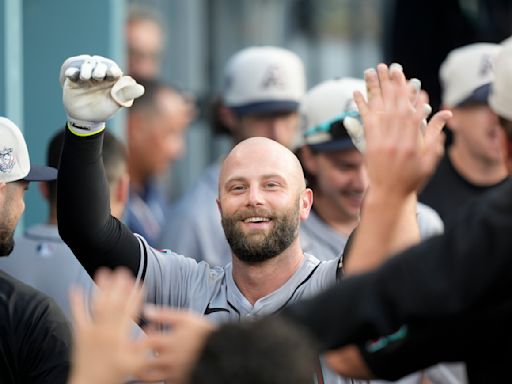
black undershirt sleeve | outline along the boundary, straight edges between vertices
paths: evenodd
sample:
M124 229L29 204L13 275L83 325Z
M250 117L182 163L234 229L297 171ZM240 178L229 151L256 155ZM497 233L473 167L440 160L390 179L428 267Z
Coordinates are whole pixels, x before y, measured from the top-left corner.
M58 226L60 235L89 274L93 277L96 270L103 266L113 268L120 266L127 267L135 276L138 272L140 260L140 248L139 241L126 226L110 214L109 190L102 162L102 153L103 133L87 137L78 137L66 129L64 144L58 173L57 194L57 206Z

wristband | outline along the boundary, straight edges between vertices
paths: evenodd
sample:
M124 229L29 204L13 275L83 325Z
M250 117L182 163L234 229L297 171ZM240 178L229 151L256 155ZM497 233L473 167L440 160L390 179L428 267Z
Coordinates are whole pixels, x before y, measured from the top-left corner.
M75 135L80 137L84 137L91 136L97 134L101 132L105 129L105 122L93 122L81 121L74 119L68 118L67 128Z

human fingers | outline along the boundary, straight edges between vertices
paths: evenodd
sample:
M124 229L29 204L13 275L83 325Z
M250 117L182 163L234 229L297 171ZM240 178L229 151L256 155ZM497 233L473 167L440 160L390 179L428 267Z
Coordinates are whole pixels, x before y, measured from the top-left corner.
M70 307L72 316L73 325L76 330L81 330L87 325L88 321L88 314L86 308L84 293L82 288L73 286L70 291L69 294Z
M376 70L374 68L370 68L364 71L364 78L367 90L368 98L368 108L375 110L382 110L383 106L381 88Z

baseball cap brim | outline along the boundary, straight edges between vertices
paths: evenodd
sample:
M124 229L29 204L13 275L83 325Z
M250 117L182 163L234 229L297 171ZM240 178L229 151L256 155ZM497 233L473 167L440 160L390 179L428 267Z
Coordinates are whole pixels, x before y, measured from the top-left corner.
M462 101L455 106L458 107L462 107L471 105L476 104L488 104L488 99L491 92L491 84L489 83L481 86L477 88L467 97Z
M341 150L357 149L350 138L343 138L345 139L334 140L316 144L307 144L311 149L312 151L317 152L329 152Z
M258 102L247 104L240 106L229 106L238 116L271 114L284 113L288 113L297 111L299 107L299 101L288 101L282 100L280 101L270 101Z
M35 166L31 165L30 170L27 176L20 180L29 181L49 181L56 180L57 176L57 169L52 167L44 166Z

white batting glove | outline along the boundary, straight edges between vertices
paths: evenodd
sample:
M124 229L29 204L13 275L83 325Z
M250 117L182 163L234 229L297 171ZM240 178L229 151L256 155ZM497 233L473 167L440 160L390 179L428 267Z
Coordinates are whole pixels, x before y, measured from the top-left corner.
M361 119L351 117L347 117L343 120L343 124L349 135L355 147L363 154L365 150L365 142L364 129ZM414 102L421 90L421 80L414 78L407 81L411 90L411 97ZM422 121L420 129L424 132L427 125L427 118L432 112L432 107L428 104L424 104L424 113L425 117ZM398 70L402 71L401 65L396 63L392 63L389 70Z
M130 107L135 99L141 96L144 92L144 88L129 76L124 76L121 70L115 62L107 58L98 56L81 55L69 58L61 65L60 76L60 82L63 89L63 102L68 118L68 127L75 134L81 136L88 136L102 131L105 126L105 121L112 117L121 107Z

